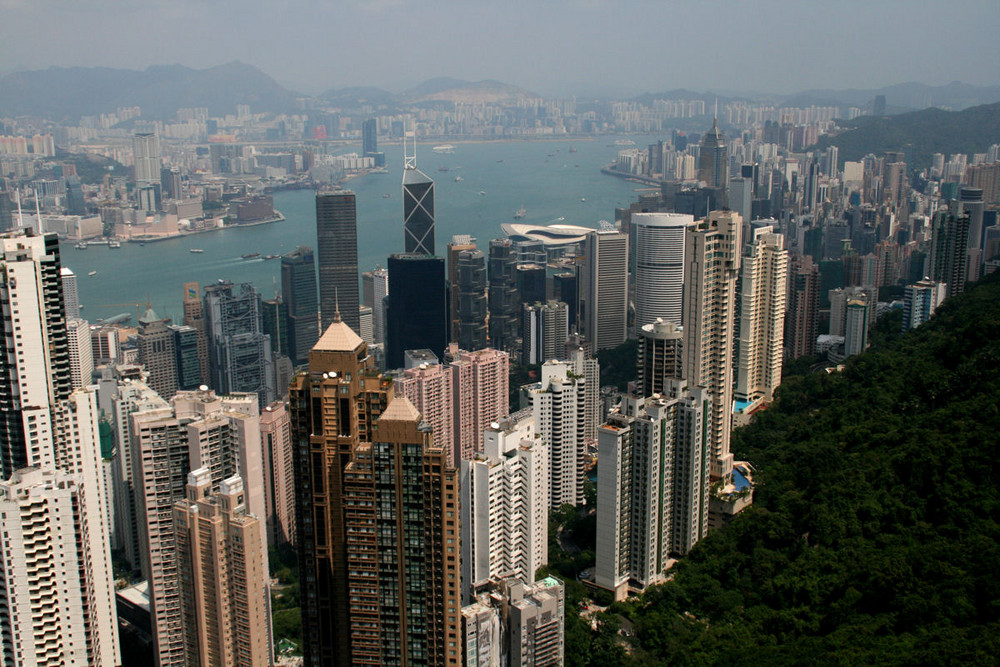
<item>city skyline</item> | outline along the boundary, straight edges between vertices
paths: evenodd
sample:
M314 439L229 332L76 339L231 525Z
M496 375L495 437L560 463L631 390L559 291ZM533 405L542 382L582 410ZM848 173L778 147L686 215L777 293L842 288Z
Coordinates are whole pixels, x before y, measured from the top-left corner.
M884 30L902 17L903 4L849 2L825 6L779 0L749 4L730 2L681 6L642 2L624 6L599 0L566 0L540 6L480 3L383 1L325 5L299 0L283 7L280 17L266 7L232 3L161 2L130 6L88 2L29 3L18 0L4 0L5 25L0 30L0 61L7 63L4 72L59 66L138 67L175 63L198 68L239 60L256 65L288 87L309 95L333 88L374 85L402 91L428 78L426 72L470 80L494 79L549 94L635 94L646 91L710 86L720 92L752 90L780 94L813 88L875 87L908 81L942 84L958 79L977 84L997 84L995 69L978 51L1000 27L1000 13L991 1L973 0L958 3L955 12L908 12L906 31ZM700 50L704 33L683 27L711 24L726 27L758 26L777 39L753 40L743 48ZM644 41L636 26L662 25L681 64L668 70L659 66L660 40ZM949 45L950 58L929 60L910 57L915 44L934 44L944 34L963 34ZM256 49L254 45L267 41L311 45L312 56L304 60L297 50ZM145 48L150 25L172 37L155 50ZM44 26L49 38L43 55L34 47L37 26ZM371 46L407 43L407 58L401 60L395 51ZM635 34L636 48L621 51L619 38ZM325 63L352 61L351 68L332 72ZM329 25L352 26L330 40ZM435 39L419 39L432 28ZM240 29L219 32L220 24Z

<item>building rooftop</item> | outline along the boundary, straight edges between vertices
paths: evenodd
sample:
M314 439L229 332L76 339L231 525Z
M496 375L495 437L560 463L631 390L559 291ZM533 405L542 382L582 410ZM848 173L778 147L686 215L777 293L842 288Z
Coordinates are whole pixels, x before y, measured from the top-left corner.
M358 348L364 342L360 336L356 333L344 322L337 317L326 330L317 342L314 349L324 351L352 351Z

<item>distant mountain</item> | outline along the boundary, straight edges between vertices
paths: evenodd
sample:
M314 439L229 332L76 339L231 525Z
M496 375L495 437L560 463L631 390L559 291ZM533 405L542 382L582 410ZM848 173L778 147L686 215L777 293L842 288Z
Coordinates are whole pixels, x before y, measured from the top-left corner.
M253 66L238 62L226 64L201 70L175 65L149 67L144 71L103 68L60 68L12 73L0 78L0 115L37 115L60 121L113 111L120 106L140 106L146 119L166 119L172 117L178 108L193 107L207 107L212 115L235 113L237 104L248 104L254 112L291 110L298 94L284 88L273 79Z
M953 110L960 110L970 107L1000 101L1000 86L977 86L956 81L942 86L933 86L913 82L898 84L876 89L851 89L841 90L821 89L804 91L782 99L782 105L802 107L813 105L823 106L842 105L864 108L868 107L877 95L885 95L887 108L890 113L895 109L897 113L933 107L949 108Z
M404 96L410 98L420 98L453 89L460 88L471 84L473 82L446 77L437 77L425 81L404 92Z
M429 80L405 93L408 102L415 103L423 102L488 103L508 102L538 96L521 88L495 80L486 80L471 82L442 78Z
M351 108L365 104L377 106L397 104L400 96L380 88L368 86L357 86L328 90L319 96L323 101L335 106L345 108Z
M887 151L903 151L909 166L918 169L929 165L934 152L946 154L984 152L991 144L1000 143L1000 103L972 107L955 113L936 108L885 117L862 116L845 124L850 128L840 134L824 136L813 149L823 149L830 145L838 146L840 160L856 161L868 153L880 155Z

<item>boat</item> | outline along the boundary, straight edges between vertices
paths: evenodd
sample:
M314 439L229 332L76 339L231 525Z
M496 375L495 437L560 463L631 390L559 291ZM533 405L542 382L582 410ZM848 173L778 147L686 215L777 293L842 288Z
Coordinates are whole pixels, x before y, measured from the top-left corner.
M386 199L391 198L391 194L389 193L384 193L382 197Z
M479 191L478 195L479 194L481 196L485 196L486 194L486 192L484 191Z
M260 256L260 252L252 252L254 253L249 253L241 255L242 260L243 259L251 259L256 258Z
M203 253L204 253L204 250L200 248L192 248L188 250L190 251L188 252L196 254Z
M568 151L571 153L576 153L577 151L577 149L576 148L572 148Z
M89 246L88 245L85 241L83 241L76 243L73 248L80 249L85 249Z
M454 179L455 182L462 182L464 179L460 176L456 176Z
M369 173L376 174L385 174L389 173L389 170L385 167L376 167L371 169Z
M581 197L581 202L586 202L586 198L585 197Z
M441 165L438 169L439 172L447 172L451 170L445 165Z
M514 219L523 219L526 215L526 209L523 205L514 213Z
M454 153L454 146L450 144L445 144L432 147L432 151L439 154L450 154Z
M98 272L95 270L93 270L88 273L88 276L95 276Z
M117 240L110 240L108 243L108 248L111 249L120 249L121 247L121 242Z
M278 258L281 256L278 254L267 254L262 256L264 260L269 260Z
M636 142L631 140L625 139L619 139L614 142L614 146L635 146Z

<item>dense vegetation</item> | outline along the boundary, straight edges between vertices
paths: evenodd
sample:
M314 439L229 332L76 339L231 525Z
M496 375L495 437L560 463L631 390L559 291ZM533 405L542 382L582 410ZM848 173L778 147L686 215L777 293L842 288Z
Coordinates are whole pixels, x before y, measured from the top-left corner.
M1000 103L972 107L956 113L935 108L891 116L861 116L851 121L837 121L850 129L835 136L825 135L813 149L824 149L831 144L839 147L839 160L855 161L870 153L881 157L886 151L903 151L910 169L922 169L930 166L932 154L936 152L944 154L984 152L989 145L1000 142Z
M755 505L725 529L713 533L675 567L673 580L626 604L613 605L585 646L566 646L575 659L581 654L628 664L718 664L728 662L767 664L994 664L1000 649L1000 582L995 574L1000 560L1000 495L996 463L1000 407L1000 276L991 276L966 295L949 300L928 324L901 337L879 336L877 347L849 362L842 374L809 373L786 378L774 407L734 434L733 451L758 467ZM626 622L634 623L634 637L619 636L616 628Z

